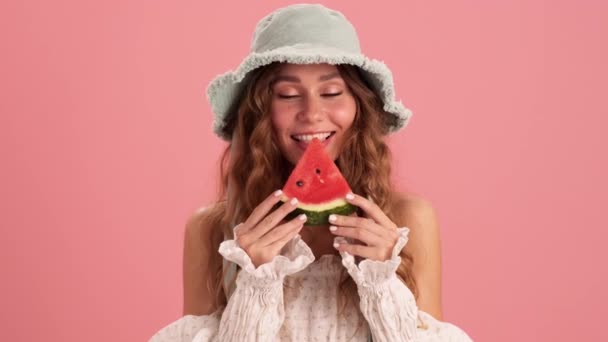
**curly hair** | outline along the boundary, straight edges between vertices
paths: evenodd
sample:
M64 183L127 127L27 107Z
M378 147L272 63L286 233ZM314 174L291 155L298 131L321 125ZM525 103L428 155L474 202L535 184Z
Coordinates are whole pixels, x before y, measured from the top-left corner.
M225 133L232 132L232 139L222 155L220 166L221 179L217 203L209 209L205 219L212 229L212 246L216 252L225 235L233 238L232 228L235 223L244 221L258 204L262 202L271 192L283 186L293 168L292 164L283 156L277 144L273 131L269 112L272 93L271 82L282 63L273 63L251 72L236 104L225 128ZM367 82L359 68L351 65L336 65L337 69L354 96L356 104L356 112L353 124L345 133L341 152L335 162L354 192L372 200L399 226L403 226L404 215L396 209L401 204L395 195L391 177L391 153L384 140L393 117L384 111L382 102ZM222 268L222 256L212 252L212 269L216 271L207 284L210 291L215 294L214 303L216 308L227 304L223 283L226 276ZM413 257L403 249L400 254L402 261L397 270L398 277L412 292L417 300L418 291L412 272ZM340 310L342 314L349 299L357 306L359 298L354 281L344 269L340 278Z

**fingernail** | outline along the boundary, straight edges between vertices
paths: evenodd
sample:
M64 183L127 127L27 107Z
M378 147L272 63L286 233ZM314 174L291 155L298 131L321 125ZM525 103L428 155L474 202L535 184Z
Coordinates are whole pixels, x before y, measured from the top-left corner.
M282 190L280 188L278 191L277 189L274 193L274 196L278 197L279 196L282 194Z
M290 204L295 205L298 203L298 199L296 198L292 198L290 202Z
M333 214L329 216L329 221L331 222L335 222L337 218L336 215Z
M334 248L338 248L339 247L339 243L334 243L333 246Z
M330 226L329 229L331 231L336 231L337 229L337 227L335 226Z
M298 216L299 220L304 221L307 219L306 215L304 214L302 214Z
M352 200L354 199L354 195L352 193L348 193L346 196L347 201L348 200Z

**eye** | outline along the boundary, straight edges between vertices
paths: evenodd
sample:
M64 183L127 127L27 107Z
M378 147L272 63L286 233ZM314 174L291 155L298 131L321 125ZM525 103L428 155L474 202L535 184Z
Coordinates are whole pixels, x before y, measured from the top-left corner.
M322 94L322 96L327 97L334 97L338 96L342 94L342 92L338 92L340 93L330 93Z
M288 99L300 97L297 95L284 95L278 94L278 97L284 99Z

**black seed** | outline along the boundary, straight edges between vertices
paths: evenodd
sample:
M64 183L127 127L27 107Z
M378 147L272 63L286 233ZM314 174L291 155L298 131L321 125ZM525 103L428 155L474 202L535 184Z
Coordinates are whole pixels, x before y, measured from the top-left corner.
M320 175L321 171L320 169L316 169L315 171L318 175L319 173Z
M304 184L304 182L300 180L296 182L296 184L298 187L302 187Z

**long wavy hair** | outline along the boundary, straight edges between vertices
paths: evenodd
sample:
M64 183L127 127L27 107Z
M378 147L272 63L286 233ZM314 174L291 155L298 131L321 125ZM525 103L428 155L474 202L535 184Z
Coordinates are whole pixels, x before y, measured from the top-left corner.
M217 202L207 210L204 220L212 229L211 246L216 252L225 235L233 239L232 228L234 224L245 221L255 207L273 191L283 186L293 168L279 150L269 114L273 77L282 63L272 63L251 72L237 102L232 109L232 114L224 131L233 137L222 155L220 165L220 183ZM372 200L399 226L403 226L404 216L396 207L401 204L393 192L391 176L391 153L384 139L394 118L384 112L380 98L372 89L357 67L349 65L337 65L337 69L354 96L356 103L356 112L353 124L345 133L341 151L336 163L353 191ZM211 293L215 293L214 304L216 308L227 304L223 279L229 275L223 273L221 254L212 252L211 268L214 272L207 285ZM359 299L355 283L344 268L340 280L339 306L342 313L349 299L358 307ZM402 261L397 270L398 278L418 297L418 291L412 272L413 257L403 249L400 254Z

